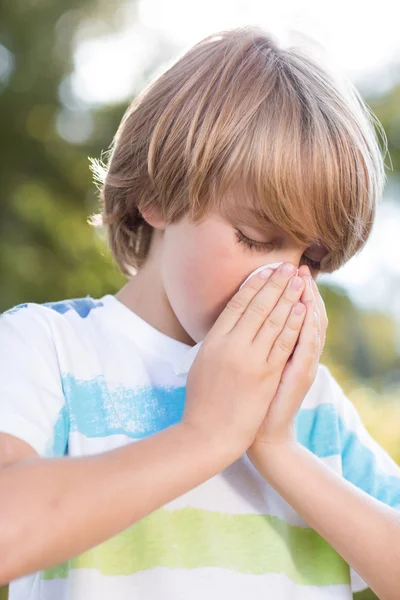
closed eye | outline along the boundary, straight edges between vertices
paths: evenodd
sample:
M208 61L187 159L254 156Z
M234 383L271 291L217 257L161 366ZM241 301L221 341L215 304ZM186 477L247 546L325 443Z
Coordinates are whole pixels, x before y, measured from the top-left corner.
M265 252L269 250L271 251L276 245L272 242L262 242L250 239L246 236L237 228L235 231L237 241L244 244L247 248L261 252Z

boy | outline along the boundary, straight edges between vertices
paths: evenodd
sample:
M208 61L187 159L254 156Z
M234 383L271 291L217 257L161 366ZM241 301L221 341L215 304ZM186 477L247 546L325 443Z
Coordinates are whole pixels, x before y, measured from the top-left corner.
M299 51L282 49L258 28L242 28L211 36L200 42L134 100L116 134L107 171L95 163L104 205L100 223L107 225L111 251L129 282L115 295L41 304L27 303L7 311L0 320L0 463L0 584L11 580L11 600L138 598L293 598L304 599L351 598L351 590L369 586L382 598L396 598L400 542L400 468L367 433L357 413L327 369L318 365L328 321L314 280L320 271L333 271L356 253L367 239L385 180L382 158L366 108L356 94ZM190 348L205 339L188 374L176 375ZM279 261L283 265L252 276L238 292L238 287L254 269Z

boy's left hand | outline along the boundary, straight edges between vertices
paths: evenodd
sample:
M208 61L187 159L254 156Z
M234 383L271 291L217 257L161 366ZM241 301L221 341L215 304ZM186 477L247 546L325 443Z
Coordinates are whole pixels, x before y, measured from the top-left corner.
M299 275L305 279L305 289L300 299L307 307L307 311L297 344L283 371L278 389L274 397L263 422L252 444L247 452L251 460L251 452L256 452L260 444L281 444L295 442L294 419L300 407L316 376L319 360L323 350L328 322L324 303L319 293L318 287L313 279L307 266L303 265L299 269Z

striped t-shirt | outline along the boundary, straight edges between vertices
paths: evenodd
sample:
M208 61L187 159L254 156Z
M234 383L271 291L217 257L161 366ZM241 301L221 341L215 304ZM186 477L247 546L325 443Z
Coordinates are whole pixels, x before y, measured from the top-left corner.
M353 592L368 587L345 561L261 476L245 454L217 475L165 505L114 537L63 564L21 578L10 583L10 600L218 600L222 597L231 599L350 600ZM31 445L42 457L91 455L138 441L180 421L184 409L186 375L176 375L175 368L191 347L160 332L123 305L115 296L109 294L99 299L88 297L43 304L30 303L18 305L0 317L0 431L14 435ZM317 376L296 417L296 438L326 465L355 485L390 506L400 509L400 468L368 433L355 409L326 367L320 366Z

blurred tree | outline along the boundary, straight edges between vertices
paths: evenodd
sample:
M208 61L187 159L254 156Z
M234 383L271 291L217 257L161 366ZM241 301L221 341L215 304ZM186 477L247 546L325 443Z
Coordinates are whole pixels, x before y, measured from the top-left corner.
M346 370L349 377L365 380L377 390L384 391L384 382L388 373L397 372L400 368L400 358L397 351L397 340L396 329L391 318L381 313L361 310L353 304L343 290L336 286L320 286L321 294L326 305L329 318L329 326L327 332L327 339L322 361L330 366L333 371ZM338 378L344 385L346 378L341 372Z
M0 5L0 47L8 62L0 84L0 107L2 142L0 149L0 186L2 197L0 205L0 275L2 280L1 311L23 301L43 302L46 297L52 300L90 293L100 294L110 286L115 287L120 280L117 272L102 257L104 247L86 222L93 193L87 157L92 154L97 155L103 147L108 145L120 117L121 109L105 109L99 112L93 135L79 144L71 144L61 137L59 130L60 119L66 112L60 96L60 86L71 71L74 33L82 21L96 15L100 5L96 0L47 2L21 0ZM82 127L92 121L91 111L86 108L72 111L70 127Z
M0 110L2 143L0 149L0 186L2 197L0 205L0 276L2 280L0 312L25 301L41 302L88 295L99 296L116 290L126 281L112 261L104 240L106 232L93 230L87 223L87 218L98 209L97 190L92 181L88 157L101 155L103 150L108 148L126 107L126 103L112 106L92 106L75 97L70 83L76 39L86 35L103 35L112 33L121 27L121 15L118 8L122 1L112 3L96 0L61 0L55 3L45 0L18 0L0 5ZM154 44L151 55L157 54L156 64L150 64L140 55L140 61L143 66L142 80L146 80L152 70L171 49L161 35L159 42ZM135 2L130 2L129 9L134 11Z

